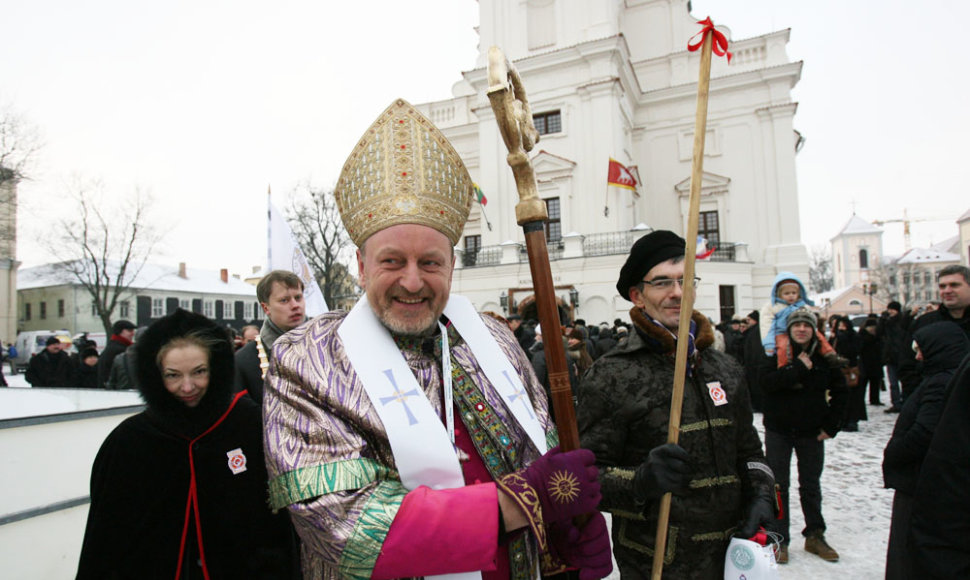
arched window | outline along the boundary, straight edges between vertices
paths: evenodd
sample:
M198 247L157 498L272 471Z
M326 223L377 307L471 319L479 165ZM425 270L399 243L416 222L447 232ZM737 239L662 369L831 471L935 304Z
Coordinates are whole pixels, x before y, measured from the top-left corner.
M861 269L868 269L868 254L867 249L863 248L859 250L859 265Z

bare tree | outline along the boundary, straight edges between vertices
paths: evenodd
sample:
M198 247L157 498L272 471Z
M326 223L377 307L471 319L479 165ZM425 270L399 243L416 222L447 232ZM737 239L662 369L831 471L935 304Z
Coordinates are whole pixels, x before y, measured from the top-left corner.
M16 184L29 177L29 169L42 145L36 128L29 123L8 104L0 103L0 248L0 258L14 259L15 249L17 200L16 195Z
M335 307L339 298L354 294L357 283L348 266L351 256L352 244L341 220L332 190L317 189L308 182L297 187L297 195L293 197L291 204L287 212L288 220L298 243L305 255L324 294L325 300L328 306Z
M161 237L150 225L150 216L153 202L150 196L137 190L114 208L103 203L99 186L79 186L74 195L76 206L73 217L61 221L60 226L64 234L48 250L61 261L55 266L65 277L80 284L92 298L96 314L100 319L106 333L110 335L113 315L122 297L128 293Z
M834 279L831 254L829 248L825 245L816 245L811 248L810 253L809 276L809 284L811 292L820 293L831 290L834 285Z

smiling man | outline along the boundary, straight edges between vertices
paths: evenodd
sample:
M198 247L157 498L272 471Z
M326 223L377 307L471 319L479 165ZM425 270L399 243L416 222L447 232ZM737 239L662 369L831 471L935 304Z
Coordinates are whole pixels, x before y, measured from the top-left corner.
M391 578L455 574L470 578L534 578L542 553L546 572L580 567L588 577L605 577L611 568L605 520L595 509L601 495L592 453L584 450L559 453L544 394L527 359L506 324L477 313L468 300L450 294L457 245L472 203L472 181L459 157L441 133L415 109L401 99L389 107L360 140L344 167L334 193L345 227L356 245L359 276L365 295L350 312L329 312L280 338L273 347L263 409L272 508L287 508L302 540L303 578ZM581 529L571 522L574 515L596 513Z
M715 334L706 316L695 311L692 316L679 444L666 443L675 363L676 341L684 284L696 284L698 279L684 281L685 240L670 231L655 231L637 240L620 272L617 291L635 305L630 312L634 328L629 340L598 359L584 377L579 390L577 416L582 446L593 451L602 471L603 501L601 508L613 513L614 554L623 578L650 578L660 499L667 492L673 493L663 578L723 579L725 552L732 535L748 538L774 515L773 476L767 465L755 427L743 371L733 357L711 348Z

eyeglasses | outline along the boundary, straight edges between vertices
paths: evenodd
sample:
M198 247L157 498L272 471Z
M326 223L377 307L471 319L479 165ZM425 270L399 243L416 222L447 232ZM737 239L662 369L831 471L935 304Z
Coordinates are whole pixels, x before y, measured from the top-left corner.
M648 285L659 290L669 290L673 288L675 283L679 285L682 289L684 286L684 278L675 279L667 278L659 278L652 280L641 280L642 284ZM692 281L695 289L702 278L694 277Z

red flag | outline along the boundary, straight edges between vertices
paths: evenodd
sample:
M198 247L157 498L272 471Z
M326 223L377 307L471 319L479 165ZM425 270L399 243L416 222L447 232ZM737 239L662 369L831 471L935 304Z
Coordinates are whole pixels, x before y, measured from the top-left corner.
M609 162L608 179L608 185L612 185L629 189L636 191L637 181L629 169L614 159L610 158Z

